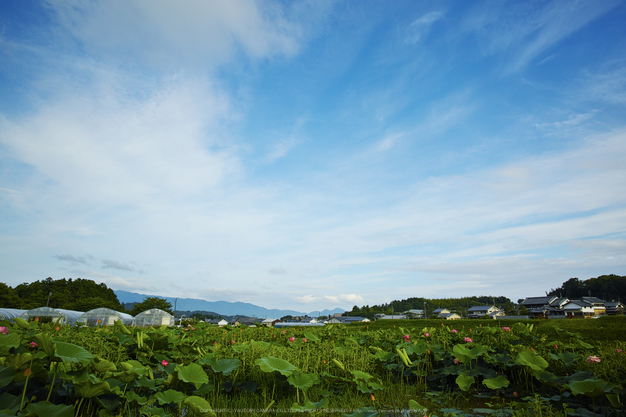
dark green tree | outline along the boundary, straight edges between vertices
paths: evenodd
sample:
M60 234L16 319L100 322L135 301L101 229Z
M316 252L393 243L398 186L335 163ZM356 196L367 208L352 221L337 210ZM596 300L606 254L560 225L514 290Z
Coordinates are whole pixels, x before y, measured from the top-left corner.
M17 292L11 287L3 283L0 283L0 307L5 308L14 308L21 309L22 303L19 297Z
M134 316L143 312L150 309L156 308L167 312L173 315L172 304L163 298L157 297L146 297L142 302L135 304L130 314Z

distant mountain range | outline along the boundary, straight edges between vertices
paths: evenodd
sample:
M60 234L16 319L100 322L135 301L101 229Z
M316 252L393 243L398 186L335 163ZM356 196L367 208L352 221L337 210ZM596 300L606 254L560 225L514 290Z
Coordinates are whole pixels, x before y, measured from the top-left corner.
M164 298L174 307L176 303L176 310L197 311L201 311L214 312L226 316L236 316L238 315L250 317L265 318L279 318L287 315L298 316L302 316L307 315L311 317L326 316L345 312L345 310L338 308L331 310L316 311L307 313L291 310L269 309L248 303L238 302L214 301L186 298L175 298L141 294L119 290L114 292L121 304L142 302L147 297L157 297Z

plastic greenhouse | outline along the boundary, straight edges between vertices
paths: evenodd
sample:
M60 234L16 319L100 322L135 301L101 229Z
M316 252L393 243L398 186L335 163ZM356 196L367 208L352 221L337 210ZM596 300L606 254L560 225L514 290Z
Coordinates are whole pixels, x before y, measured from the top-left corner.
M37 319L41 323L57 322L60 324L67 324L74 325L83 312L70 310L60 309L48 307L40 307L26 311L18 317L30 321Z
M167 312L159 309L154 308L154 309L147 310L135 316L135 326L159 326L164 325L171 326L175 324L175 320L173 316Z
M27 310L16 309L10 308L0 308L0 320L6 320L13 321L14 318L18 317L27 311Z
M134 316L107 308L99 308L93 309L82 314L77 321L81 322L89 326L95 326L104 325L102 326L113 325L117 321L121 321L125 325L132 325L134 322Z

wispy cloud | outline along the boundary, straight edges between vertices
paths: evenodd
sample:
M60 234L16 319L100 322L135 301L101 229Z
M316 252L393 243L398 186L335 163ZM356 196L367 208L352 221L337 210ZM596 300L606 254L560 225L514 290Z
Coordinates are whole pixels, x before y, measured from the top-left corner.
M466 30L470 30L480 34L486 53L510 53L511 57L504 74L510 74L524 70L529 64L539 57L543 60L549 57L541 57L544 52L617 6L619 1L607 1L599 3L595 1L585 0L572 1L562 0L557 0L549 2L524 2L513 5L484 3L465 19L461 26Z
M60 23L73 37L80 40L92 54L109 59L125 59L130 56L136 61L140 60L155 67L166 68L211 66L222 63L233 58L239 49L252 58L268 57L277 54L293 54L299 49L297 36L301 33L298 25L286 20L280 7L260 9L258 3L235 0L224 2L189 2L175 5L169 2L159 0L148 3L136 0L86 3L66 2L49 2L49 8L55 12Z
M73 264L88 264L87 257L81 256L76 256L68 254L65 255L56 255L53 257L59 260L60 260L69 262Z
M106 259L102 261L102 268L105 269L114 269L131 272L135 272L136 268L129 265L125 263L113 260L107 259ZM136 272L143 273L144 273L143 269Z
M405 38L405 42L409 44L415 44L421 41L424 36L426 36L432 25L443 18L447 12L443 11L431 11L412 21L406 29Z

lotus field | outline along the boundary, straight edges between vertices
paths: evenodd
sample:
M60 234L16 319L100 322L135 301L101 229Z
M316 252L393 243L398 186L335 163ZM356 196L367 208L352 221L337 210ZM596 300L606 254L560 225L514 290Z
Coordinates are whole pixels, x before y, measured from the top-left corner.
M264 328L217 327L198 322L184 327L128 328L119 323L111 327L73 327L19 320L0 323L0 415L62 417L85 416L152 416L291 415L306 412L319 415L380 416L595 416L626 416L623 400L626 371L625 341L626 319L618 316L612 320L570 320L510 323L491 320L448 322L423 320L317 327ZM602 337L575 329L582 321L586 325L604 323L615 337Z

